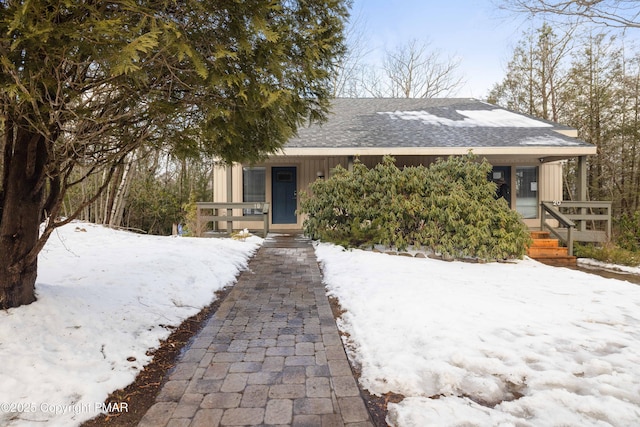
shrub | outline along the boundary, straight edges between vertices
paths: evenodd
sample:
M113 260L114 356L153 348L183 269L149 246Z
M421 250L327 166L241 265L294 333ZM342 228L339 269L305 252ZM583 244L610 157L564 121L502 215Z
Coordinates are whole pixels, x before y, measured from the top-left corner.
M616 223L616 234L615 238L616 242L620 247L629 251L636 252L640 252L640 211L636 211L631 215L626 213L620 216L620 217Z
M196 237L201 236L206 230L206 224L198 224L197 217L197 213L196 196L194 192L190 193L189 202L182 206L184 212L185 222L183 236L192 237Z
M591 244L577 244L574 251L577 256L583 258L591 258L603 262L613 264L630 266L635 267L640 265L640 253L631 251L611 243L608 243L601 246L595 246Z
M333 172L330 178L314 182L310 187L311 195L303 193L300 212L309 215L304 224L305 233L314 239L319 239L350 247L370 246L377 244L392 246L402 250L412 247L425 248L446 256L491 259L522 258L530 240L528 231L517 213L509 209L505 200L495 200L495 184L486 179L492 167L486 161L478 162L476 157L470 154L437 161L429 167L415 167L397 168L393 157L385 157L381 163L371 169L356 161L351 172L339 166Z

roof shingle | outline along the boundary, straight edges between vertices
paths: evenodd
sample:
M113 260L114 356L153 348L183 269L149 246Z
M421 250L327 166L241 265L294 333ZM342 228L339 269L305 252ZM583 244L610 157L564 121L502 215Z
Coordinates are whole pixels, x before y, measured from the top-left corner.
M469 148L492 147L526 147L531 146L568 147L584 146L589 148L593 145L559 133L572 129L566 126L517 113L478 100L465 98L427 99L343 98L333 100L327 122L321 125L316 124L300 129L297 136L288 141L284 148L395 148L462 147Z

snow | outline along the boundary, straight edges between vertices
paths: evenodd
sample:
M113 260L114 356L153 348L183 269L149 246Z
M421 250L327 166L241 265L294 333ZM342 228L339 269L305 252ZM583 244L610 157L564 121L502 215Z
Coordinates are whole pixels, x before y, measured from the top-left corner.
M350 335L347 346L350 357L362 366L361 384L373 393L382 394L391 391L407 397L398 404L389 404L389 422L395 426L546 426L550 425L611 426L636 426L640 417L640 287L627 282L604 278L579 271L545 266L529 259L509 264L475 264L393 256L320 244L315 247L328 291L347 309L338 326ZM39 258L38 302L0 313L0 426L74 426L98 414L109 393L130 383L151 357L146 354L171 333L169 329L214 301L214 291L231 284L263 241L253 236L244 240L144 236L83 223L73 223L54 232Z
M347 346L350 357L362 367L361 385L374 394L398 393L407 397L398 404L389 404L388 423L404 427L433 425L442 426L633 426L640 420L640 286L565 268L550 267L529 259L509 264L477 264L395 256L358 250L346 251L335 245L319 244L315 249L329 294L338 298L344 312L338 327L348 334Z
M456 112L466 118L462 120L454 120L429 113L425 111L407 111L381 112L377 114L387 114L391 119L414 120L420 121L426 124L456 127L505 127L528 128L541 128L552 127L551 124L530 118L525 116L501 109L493 109L491 110L456 110Z
M167 338L173 328L215 300L214 292L233 283L240 271L246 268L249 257L256 251L262 240L254 236L239 242L229 239L200 239L177 237L146 236L75 222L58 229L50 238L40 256L36 289L38 300L33 304L0 312L0 425L13 427L38 425L57 426L73 426L98 415L103 408L99 407L110 393L133 382L137 374L151 359L147 352L158 347L161 340Z
M538 137L533 137L524 139L520 141L520 145L529 146L556 146L579 145L582 143L575 141L568 141L568 140L553 136L540 136Z
M586 268L591 268L602 269L614 272L621 273L629 274L640 275L640 266L633 267L602 262L594 259L581 258L577 260L579 265Z

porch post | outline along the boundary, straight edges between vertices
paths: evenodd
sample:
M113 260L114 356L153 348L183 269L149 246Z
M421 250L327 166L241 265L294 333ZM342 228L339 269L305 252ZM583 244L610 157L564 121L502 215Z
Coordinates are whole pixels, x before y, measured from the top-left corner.
M352 171L353 171L354 160L354 156L348 156L347 161L347 170L351 172Z
M586 156L579 156L578 159L577 172L577 176L576 195L577 201L587 201L587 173Z
M226 195L227 203L233 202L233 187L232 183L233 179L233 163L226 165L226 190L227 194ZM233 225L231 221L227 221L227 231L230 235L232 232L232 227ZM233 216L233 209L227 209L226 216Z
M577 201L587 201L587 157L585 156L578 157L577 174L576 195ZM577 225L578 225L578 231L585 231L586 221L580 220ZM586 209L581 207L580 212L582 215L586 214Z

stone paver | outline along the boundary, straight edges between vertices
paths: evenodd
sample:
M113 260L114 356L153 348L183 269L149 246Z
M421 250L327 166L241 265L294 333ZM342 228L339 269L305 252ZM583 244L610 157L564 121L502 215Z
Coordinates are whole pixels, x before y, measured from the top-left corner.
M313 250L309 242L301 237L283 236L270 236L250 262L247 270L240 275L237 283L214 315L194 338L173 371L169 373L155 403L138 425L158 427L181 426L289 425L298 426L373 426L348 362L325 292Z

